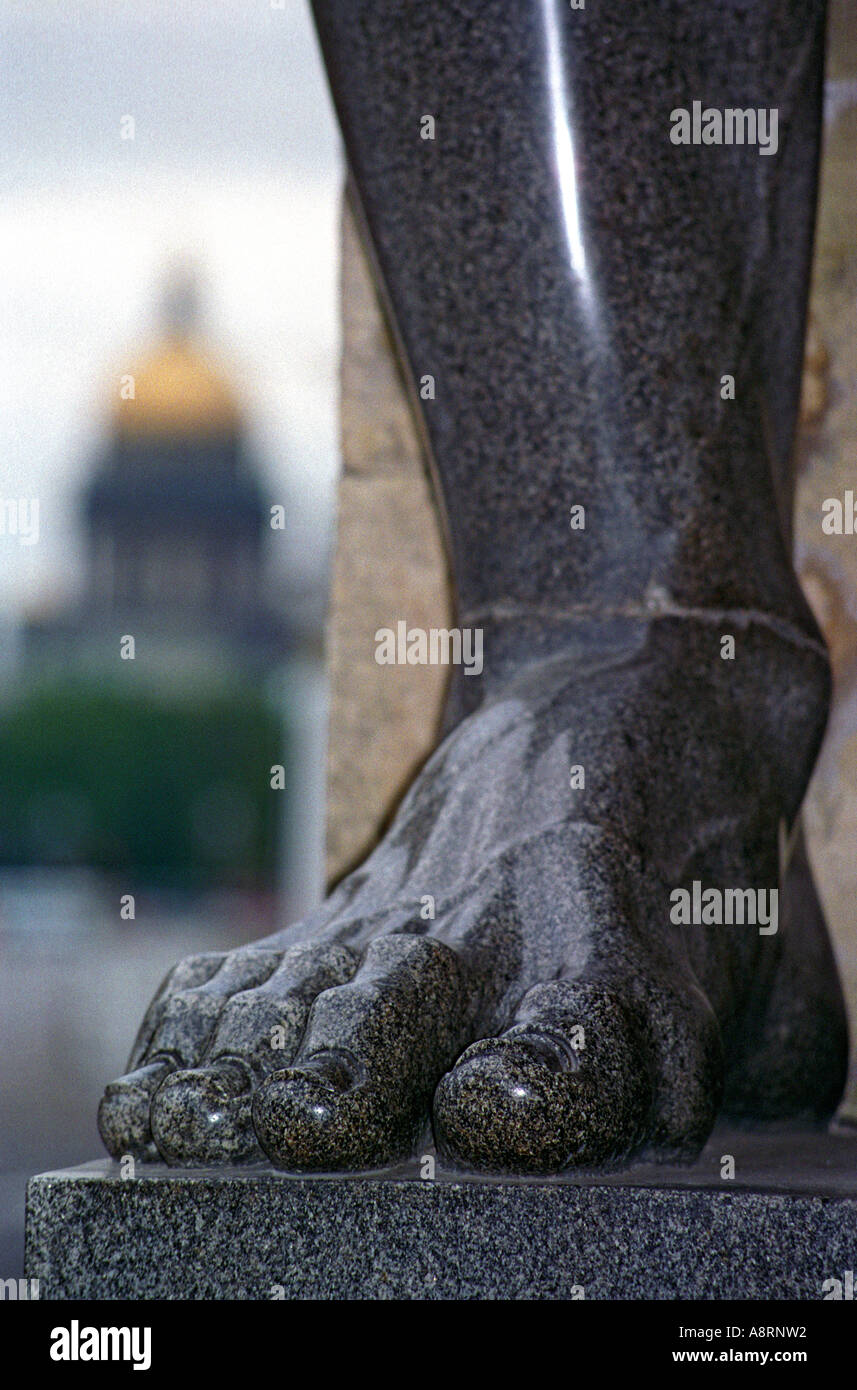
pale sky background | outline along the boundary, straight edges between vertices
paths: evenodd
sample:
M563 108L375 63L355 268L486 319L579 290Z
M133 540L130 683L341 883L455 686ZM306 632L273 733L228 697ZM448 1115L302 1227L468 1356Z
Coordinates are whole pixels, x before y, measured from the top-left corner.
M175 252L197 256L207 287L205 323L214 352L229 365L252 422L254 443L274 500L291 501L290 549L298 564L311 571L323 562L337 458L339 140L306 0L287 0L285 9L271 9L271 0L0 0L0 499L39 497L41 539L29 548L0 535L0 614L7 623L27 607L74 592L82 574L75 492L88 471L119 376L130 358L156 336L158 295L164 266ZM120 139L120 120L130 114L137 124L133 142Z

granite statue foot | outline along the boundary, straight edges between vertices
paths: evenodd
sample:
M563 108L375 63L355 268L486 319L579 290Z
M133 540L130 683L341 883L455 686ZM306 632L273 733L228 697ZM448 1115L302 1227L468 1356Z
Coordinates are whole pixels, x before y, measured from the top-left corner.
M144 1019L127 1074L107 1088L98 1119L107 1150L191 1165L265 1160L288 1170L352 1170L381 1166L415 1152L434 1135L447 1157L478 1170L541 1173L620 1162L640 1150L665 1158L691 1158L705 1142L721 1104L741 1116L825 1115L835 1106L845 1077L846 1033L838 983L817 900L796 858L782 877L784 828L794 823L819 737L828 673L823 653L804 639L751 623L742 635L742 671L722 660L716 621L663 618L625 621L569 635L564 653L523 665L446 737L408 793L385 840L309 920L246 949L185 960L168 979ZM740 890L747 917L740 924L680 910L706 890ZM748 684L789 698L747 699Z
M383 842L309 920L239 953L184 962L147 1013L127 1075L108 1088L99 1117L107 1148L189 1165L269 1159L287 1170L347 1170L388 1164L435 1138L448 1158L476 1169L541 1173L621 1162L641 1150L671 1160L696 1154L720 1108L745 1119L827 1114L845 1081L846 1030L836 971L796 826L830 696L827 657L790 563L791 468L818 154L824 3L734 5L657 0L579 11L560 4L462 0L454 6L315 0L313 8L345 141L356 206L437 482L460 621L485 633L484 673L453 680L446 737L412 786ZM694 93L730 106L741 92L779 113L780 157L673 144L666 117Z

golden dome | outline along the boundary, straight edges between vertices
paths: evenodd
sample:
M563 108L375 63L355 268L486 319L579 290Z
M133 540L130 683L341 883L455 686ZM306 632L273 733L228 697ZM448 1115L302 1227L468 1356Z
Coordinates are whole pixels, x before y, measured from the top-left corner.
M156 348L121 374L119 399L113 415L113 424L118 433L127 437L149 436L182 437L234 432L240 424L240 411L236 397L224 373L185 335L170 335Z

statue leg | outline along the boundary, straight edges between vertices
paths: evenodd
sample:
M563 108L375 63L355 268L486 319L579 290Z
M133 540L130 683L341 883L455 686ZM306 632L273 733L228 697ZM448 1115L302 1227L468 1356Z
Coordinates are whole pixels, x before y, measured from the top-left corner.
M618 1160L642 1149L671 1158L697 1152L723 1102L742 1115L828 1114L843 1087L846 1041L841 997L823 922L793 830L825 722L829 682L826 653L790 561L790 466L813 224L824 20L822 0L662 0L576 10L558 0L455 0L440 6L401 0L315 0L316 19L345 138L357 204L415 399L444 512L462 630L484 634L484 662L455 668L445 738L409 791L385 840L308 921L231 956L183 962L149 1010L127 1075L109 1087L99 1115L106 1146L193 1164L268 1156L284 1168L339 1169L378 1165L413 1152L432 1117L439 1144L455 1160L485 1169L541 1172Z

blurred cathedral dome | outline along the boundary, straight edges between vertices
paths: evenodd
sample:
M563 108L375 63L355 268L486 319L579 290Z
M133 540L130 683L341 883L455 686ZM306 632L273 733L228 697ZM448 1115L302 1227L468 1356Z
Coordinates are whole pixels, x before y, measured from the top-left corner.
M111 423L117 433L126 437L175 437L238 432L241 422L241 414L237 399L225 372L212 362L205 352L188 338L171 335L129 368L126 378L128 389L119 400Z
M199 341L200 288L196 269L189 263L178 263L167 275L161 306L162 339L154 347L130 364L123 373L120 394L111 423L116 434L125 438L198 438L209 435L231 435L241 430L241 410L226 371L215 362Z
M194 269L181 266L169 273L161 297L157 345L126 360L103 444L82 496L89 555L86 599L91 613L114 614L129 632L148 624L152 645L155 631L180 626L184 665L192 664L192 648L217 648L223 661L240 669L276 664L287 640L283 620L267 608L265 544L270 534L268 501L253 451L248 446L246 420L228 375L209 354L200 324L198 283ZM187 615L195 613L192 633Z

